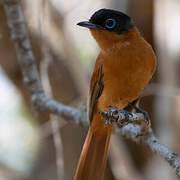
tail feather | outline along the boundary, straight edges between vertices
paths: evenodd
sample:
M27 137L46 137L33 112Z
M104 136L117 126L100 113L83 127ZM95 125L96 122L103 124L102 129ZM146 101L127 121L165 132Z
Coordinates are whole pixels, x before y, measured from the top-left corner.
M104 175L104 171L106 166L107 154L109 144L111 133L110 129L108 128L99 134L98 131L94 131L91 127L88 132L88 134L86 138L85 144L84 144L80 159L74 180L102 180Z

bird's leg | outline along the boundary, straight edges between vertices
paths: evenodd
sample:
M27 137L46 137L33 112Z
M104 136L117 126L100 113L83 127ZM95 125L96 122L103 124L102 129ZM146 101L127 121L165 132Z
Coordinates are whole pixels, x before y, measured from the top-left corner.
M142 120L139 122L136 123L140 123L142 126L142 135L145 134L151 125L150 117L149 116L148 112L147 112L133 104L129 103L128 105L132 108L135 109L136 113L142 113L144 116L144 120L146 121L142 121Z
M143 114L145 118L144 119L148 122L146 122L149 127L151 123L150 118L148 112L147 112L140 108L135 105L134 105L130 103L127 105L131 106L131 108L135 109L137 113L142 113Z

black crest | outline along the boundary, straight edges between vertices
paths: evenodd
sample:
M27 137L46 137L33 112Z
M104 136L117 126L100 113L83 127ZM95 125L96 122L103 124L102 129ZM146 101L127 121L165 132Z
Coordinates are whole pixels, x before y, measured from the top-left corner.
M109 9L101 9L97 11L91 16L91 17L89 21L93 24L97 25L102 28L112 32L116 32L116 33L120 34L124 32L127 32L135 26L133 24L130 17L125 14L121 12Z

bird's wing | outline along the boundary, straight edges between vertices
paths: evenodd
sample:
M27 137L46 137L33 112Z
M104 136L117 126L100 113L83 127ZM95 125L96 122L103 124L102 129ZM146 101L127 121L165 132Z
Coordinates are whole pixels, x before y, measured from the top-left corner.
M91 123L93 117L94 111L95 108L99 97L101 96L104 86L103 79L104 75L103 70L102 59L101 61L100 57L99 55L96 61L94 70L92 76L90 84L89 96L88 109L88 116Z

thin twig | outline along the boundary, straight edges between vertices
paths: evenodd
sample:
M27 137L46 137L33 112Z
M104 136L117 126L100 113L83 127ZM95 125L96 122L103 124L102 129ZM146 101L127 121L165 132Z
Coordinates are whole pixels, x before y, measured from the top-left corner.
M56 115L52 114L50 114L50 119L51 129L53 136L54 145L55 149L56 161L57 175L58 179L64 179L64 166L63 155L64 155L63 151L62 138L60 132L60 122L62 125L62 121L60 121ZM41 62L40 66L40 70L41 80L43 87L48 95L51 97L53 97L53 95L49 80L48 73L48 68L52 57L50 56L48 47L47 47L43 45L42 46L43 59Z
M51 126L53 135L54 145L55 147L56 161L57 175L58 179L64 179L64 160L63 156L64 154L63 152L62 139L61 135L59 131L59 121L58 117L54 115L50 115L51 120L50 123L51 121Z
M28 32L24 22L24 18L23 17L21 8L18 0L5 0L3 1L7 18L9 29L10 27L11 33L11 38L14 42L18 59L23 75L24 82L27 87L27 89L29 92L31 97L31 101L35 109L44 111L55 114L64 118L67 120L71 120L75 122L76 123L85 123L87 122L86 113L74 108L61 104L50 98L45 94L41 84L39 76L36 65L35 64L35 58L30 44Z

